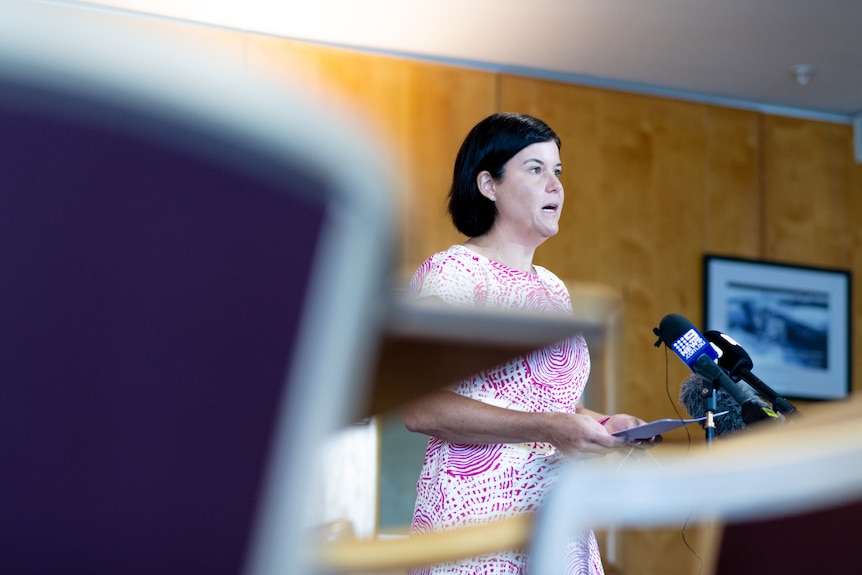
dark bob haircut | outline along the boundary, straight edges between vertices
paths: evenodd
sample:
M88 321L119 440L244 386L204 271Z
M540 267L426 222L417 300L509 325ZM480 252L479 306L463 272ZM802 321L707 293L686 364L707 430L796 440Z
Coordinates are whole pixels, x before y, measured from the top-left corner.
M452 184L449 194L449 213L456 228L463 234L469 237L481 236L490 230L494 223L497 213L495 203L480 193L476 181L478 174L487 170L496 182L503 178L505 164L515 155L529 145L552 141L560 148L560 139L552 129L542 121L527 115L507 113L499 113L490 116L479 123L469 132L461 146L456 158Z

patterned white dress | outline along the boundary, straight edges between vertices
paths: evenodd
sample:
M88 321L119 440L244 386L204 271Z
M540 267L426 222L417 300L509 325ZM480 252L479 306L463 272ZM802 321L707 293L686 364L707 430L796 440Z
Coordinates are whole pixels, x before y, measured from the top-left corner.
M452 444L431 436L418 483L412 530L421 533L483 523L508 516L536 511L554 480L562 457L550 443L469 445ZM538 312L572 313L571 301L564 283L547 269L535 265L536 275L524 273L487 258L460 244L432 256L421 265L409 283L408 295L418 298L435 296L451 304L501 309L515 308ZM521 357L460 382L451 388L456 393L504 408L533 412L574 412L589 376L590 360L585 340L578 336ZM528 555L523 551L513 551L413 570L414 575L439 574L524 574ZM570 543L566 550L568 574L604 574L597 544L591 531Z

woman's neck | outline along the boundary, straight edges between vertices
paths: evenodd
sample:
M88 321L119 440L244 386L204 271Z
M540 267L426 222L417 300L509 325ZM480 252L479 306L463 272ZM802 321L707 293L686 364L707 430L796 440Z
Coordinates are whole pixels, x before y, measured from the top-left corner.
M532 262L534 250L512 243L507 243L496 241L492 237L484 236L477 237L469 239L463 244L489 259L496 261L509 267L525 273L536 274L536 272Z

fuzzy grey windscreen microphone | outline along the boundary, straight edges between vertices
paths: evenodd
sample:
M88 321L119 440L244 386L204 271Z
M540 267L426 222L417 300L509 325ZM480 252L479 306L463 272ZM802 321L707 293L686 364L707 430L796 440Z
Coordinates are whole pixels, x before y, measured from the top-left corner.
M724 389L719 387L716 392L716 414L727 410L727 414L715 418L715 435L729 434L746 427L742 417L741 406ZM709 385L708 381L700 375L692 374L683 381L680 388L679 401L692 418L701 418L705 416L706 412L701 391L704 385ZM757 402L763 402L747 384L738 386L748 398Z

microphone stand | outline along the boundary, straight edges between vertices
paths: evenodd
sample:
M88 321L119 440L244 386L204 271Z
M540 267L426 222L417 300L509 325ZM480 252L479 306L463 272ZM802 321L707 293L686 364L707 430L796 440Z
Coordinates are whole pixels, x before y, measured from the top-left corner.
M715 429L714 414L717 408L716 389L716 385L705 378L700 378L702 382L701 395L703 402L706 419L704 425L705 439L709 446L714 442L715 434Z

